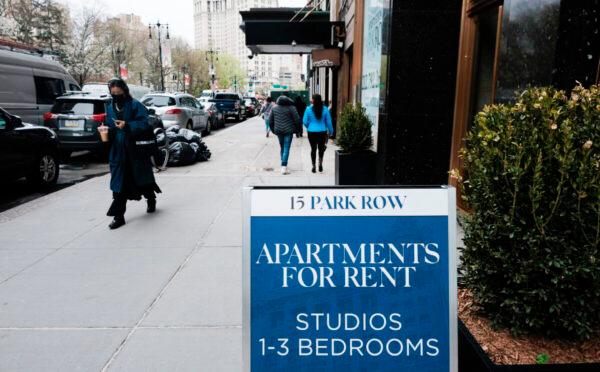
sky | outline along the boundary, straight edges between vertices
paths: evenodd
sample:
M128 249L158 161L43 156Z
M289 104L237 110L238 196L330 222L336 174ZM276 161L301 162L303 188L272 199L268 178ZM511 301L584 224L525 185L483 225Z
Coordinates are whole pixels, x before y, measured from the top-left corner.
M164 24L168 23L171 35L183 37L192 47L194 43L193 6L193 0L173 0L169 1L161 0L96 0L95 2L87 0L56 0L59 2L65 4L69 7L72 14L75 13L84 6L93 6L94 2L108 16L113 16L119 14L127 14L131 13L141 16L143 24L151 23L155 23L159 20ZM306 0L279 0L279 6L298 7L302 7L306 2Z

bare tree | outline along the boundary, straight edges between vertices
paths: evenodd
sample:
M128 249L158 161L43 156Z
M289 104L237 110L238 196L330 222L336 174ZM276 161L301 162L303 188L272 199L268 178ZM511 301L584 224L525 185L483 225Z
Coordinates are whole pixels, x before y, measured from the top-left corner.
M84 8L72 21L72 29L71 40L67 49L67 56L68 66L71 73L78 81L81 86L91 77L105 74L107 67L106 63L107 57L101 41L101 13L98 9L90 8Z

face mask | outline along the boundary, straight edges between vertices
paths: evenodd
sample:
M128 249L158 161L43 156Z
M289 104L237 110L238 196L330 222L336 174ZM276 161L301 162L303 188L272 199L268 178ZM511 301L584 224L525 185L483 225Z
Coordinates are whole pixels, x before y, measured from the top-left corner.
M125 98L123 94L119 94L121 95L111 95L115 103L122 104L125 100Z

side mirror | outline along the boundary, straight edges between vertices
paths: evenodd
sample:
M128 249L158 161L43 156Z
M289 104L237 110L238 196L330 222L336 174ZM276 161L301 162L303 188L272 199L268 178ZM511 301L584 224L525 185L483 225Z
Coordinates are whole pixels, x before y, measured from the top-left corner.
M148 109L149 114L156 115L156 110L152 108Z

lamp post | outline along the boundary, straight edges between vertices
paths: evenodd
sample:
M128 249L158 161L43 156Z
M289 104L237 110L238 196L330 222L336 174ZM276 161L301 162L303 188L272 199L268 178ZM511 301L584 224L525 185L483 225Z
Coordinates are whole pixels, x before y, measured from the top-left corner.
M121 71L120 67L122 62L122 57L124 53L124 51L123 50L118 48L114 52L114 57L116 62L115 75L115 76L122 77L121 75Z
M170 39L169 32L169 24L161 24L158 20L157 23L153 25L149 24L148 28L149 30L149 39L152 39L152 27L156 27L157 31L159 51L159 63L160 67L161 85L161 91L165 91L163 63L162 49L161 30L162 27L166 27L166 39L168 40Z
M187 65L183 65L181 69L182 70L183 78L183 92L186 93L186 74L188 70L188 66Z
M216 72L214 66L214 60L218 61L218 50L214 50L211 48L210 50L206 51L206 57L205 59L207 63L209 60L209 55L210 57L210 63L209 72L211 76L211 90L214 90L214 86L216 77Z

